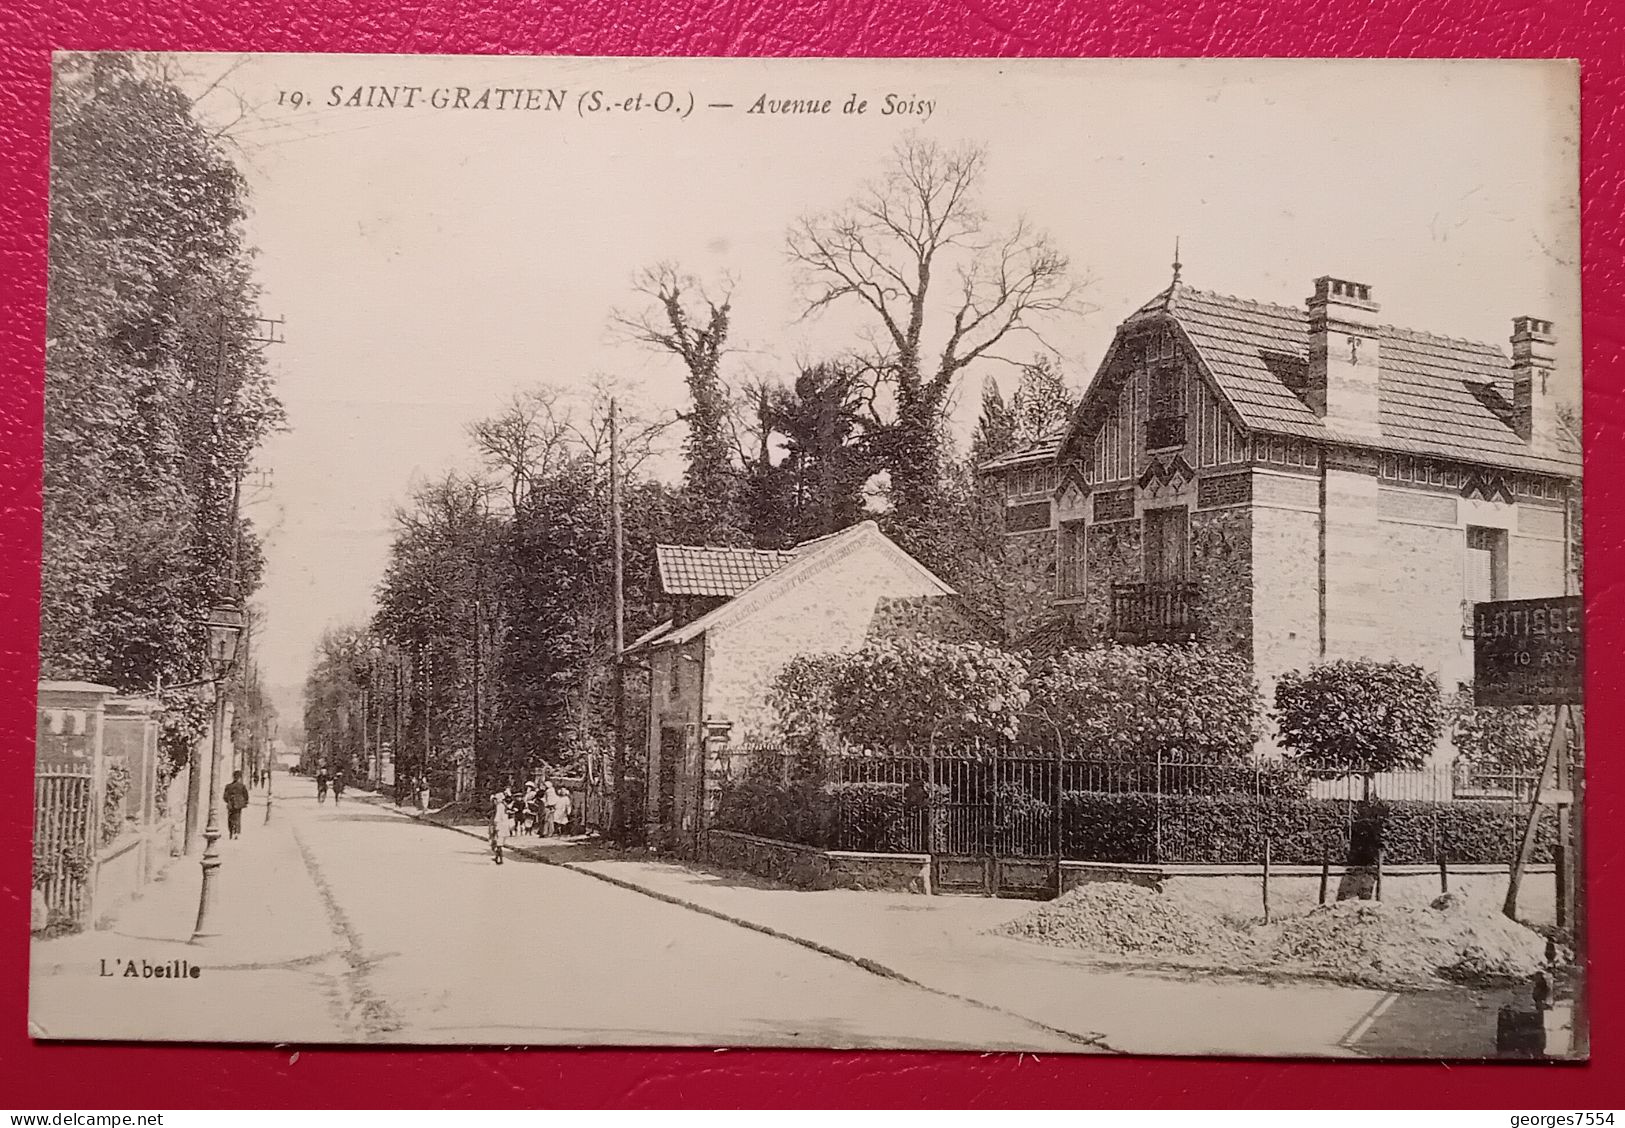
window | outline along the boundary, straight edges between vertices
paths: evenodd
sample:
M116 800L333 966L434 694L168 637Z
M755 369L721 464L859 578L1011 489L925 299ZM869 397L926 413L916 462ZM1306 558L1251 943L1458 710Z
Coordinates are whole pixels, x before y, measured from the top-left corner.
M1465 599L1468 604L1508 598L1507 565L1507 553L1508 537L1505 529L1469 526L1466 532Z
M1165 418L1179 413L1178 394L1178 378L1180 374L1176 366L1169 364L1158 364L1152 368L1150 375L1149 404L1151 418Z
M1187 577L1189 545L1188 512L1182 505L1144 510L1142 541L1145 581L1152 582L1184 581Z
M1057 544L1057 598L1061 600L1081 599L1086 593L1086 523L1080 520L1061 522Z

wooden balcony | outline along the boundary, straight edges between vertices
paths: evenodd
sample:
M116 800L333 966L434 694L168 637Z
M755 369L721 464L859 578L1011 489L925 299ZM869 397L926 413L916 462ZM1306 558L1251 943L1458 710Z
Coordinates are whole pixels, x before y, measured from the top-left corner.
M1144 583L1113 584L1111 592L1110 622L1112 636L1116 642L1132 645L1155 643L1180 643L1197 641L1201 633L1198 583L1188 581L1159 581Z

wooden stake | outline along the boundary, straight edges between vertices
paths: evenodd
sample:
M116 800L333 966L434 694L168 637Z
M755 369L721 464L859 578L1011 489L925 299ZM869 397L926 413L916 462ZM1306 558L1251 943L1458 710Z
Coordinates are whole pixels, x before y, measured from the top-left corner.
M1272 845L1270 839L1266 836L1264 845L1262 884L1263 919L1266 924L1270 922L1270 881Z
M1322 850L1321 869L1319 889L1319 904L1323 905L1327 903L1329 880L1329 855L1327 849L1323 846Z

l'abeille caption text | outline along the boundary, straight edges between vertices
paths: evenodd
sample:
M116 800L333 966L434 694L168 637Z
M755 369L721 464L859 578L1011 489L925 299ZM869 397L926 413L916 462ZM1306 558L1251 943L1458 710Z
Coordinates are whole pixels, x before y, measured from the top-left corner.
M619 90L536 87L384 85L337 85L312 95L302 90L279 90L276 104L290 110L317 109L449 110L518 113L573 113L583 118L612 115L669 115L686 119L697 110L741 114L754 117L800 118L876 116L926 122L937 112L937 99L892 92L800 96L763 92L737 99L705 99L686 89Z

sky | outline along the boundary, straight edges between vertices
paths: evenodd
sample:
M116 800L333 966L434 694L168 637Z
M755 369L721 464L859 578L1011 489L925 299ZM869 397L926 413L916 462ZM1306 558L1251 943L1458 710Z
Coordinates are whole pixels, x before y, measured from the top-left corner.
M796 362L852 348L865 324L854 308L805 319L784 250L786 229L799 215L836 208L879 171L904 133L989 149L981 200L995 225L1024 216L1068 254L1091 311L1041 328L1074 385L1086 385L1120 320L1168 284L1176 236L1186 284L1258 300L1301 306L1319 274L1370 283L1386 323L1505 345L1513 315L1531 313L1556 320L1564 395L1578 401L1578 70L1567 62L615 60L475 57L185 56L202 112L226 126L249 187L263 314L286 319L286 341L270 351L289 426L263 448L247 511L267 540L258 659L272 685L300 684L324 628L365 622L386 560L393 510L419 481L474 465L466 428L529 386L584 387L596 374L614 376L646 412L679 408L685 393L679 362L615 338L611 311L639 308L632 280L639 269L670 260L702 279L734 278L733 341L724 376L793 375ZM1015 368L991 360L964 373L953 423L967 435L987 376L1013 388ZM830 114L750 114L759 98L832 102ZM380 107L374 87L397 87L395 107ZM863 114L840 113L852 95L869 103ZM941 318L926 325L927 344L942 342Z

